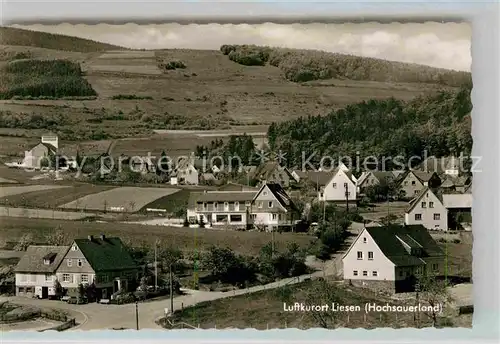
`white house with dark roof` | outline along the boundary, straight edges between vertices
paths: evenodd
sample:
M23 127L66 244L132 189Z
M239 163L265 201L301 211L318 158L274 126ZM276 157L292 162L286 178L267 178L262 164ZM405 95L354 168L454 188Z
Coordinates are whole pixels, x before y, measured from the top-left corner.
M40 169L42 166L44 160L49 158L49 156L58 154L59 144L59 140L57 135L52 134L48 134L41 137L41 141L30 150L24 152L25 156L22 162L22 167L30 169Z
M16 296L20 296L46 298L55 296L55 290L54 285L56 278L56 272L69 248L69 246L56 246L30 245L20 259L14 270L15 274L15 280Z
M362 230L342 258L344 279L355 285L394 291L411 291L414 286L415 279L419 274L428 273L439 276L444 273L445 256L442 250L430 235L426 228L421 225L399 226L394 225L387 227L368 227Z
M318 201L337 202L339 203L344 202L349 202L349 204L355 205L357 200L357 187L356 183L352 177L352 173L341 168L336 168L330 175L330 177L323 187L321 187L318 193Z
M409 206L405 212L405 225L422 225L429 230L441 230L445 231L448 230L448 211L442 201L441 197L439 197L428 187L424 187L417 196L411 201Z
M399 178L398 187L401 197L409 199L412 199L425 187L435 188L441 185L441 180L437 174L438 173L432 172L430 173L417 170L410 170L403 175Z

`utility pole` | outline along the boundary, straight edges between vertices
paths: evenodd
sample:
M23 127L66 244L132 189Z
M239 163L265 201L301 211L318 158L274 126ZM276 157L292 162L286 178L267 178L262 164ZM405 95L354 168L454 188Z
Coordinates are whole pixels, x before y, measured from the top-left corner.
M158 243L156 240L155 242L154 256L154 260L155 278L155 291L157 291L158 287L158 274L157 251L157 247Z
M323 222L325 222L326 218L326 202L327 201L323 200Z
M270 239L272 239L271 244L272 242L272 258L274 258L275 247L274 238L274 230L275 229L271 228L271 234L272 238Z
M172 315L174 310L173 307L173 280L172 267L172 263L170 263L170 274L169 272L170 278L170 303L171 313Z
M138 301L136 301L135 304L136 321L136 330L139 330L139 324L138 309Z
M348 184L346 183L344 183L345 188L346 204L346 212L350 211L349 210L349 199Z

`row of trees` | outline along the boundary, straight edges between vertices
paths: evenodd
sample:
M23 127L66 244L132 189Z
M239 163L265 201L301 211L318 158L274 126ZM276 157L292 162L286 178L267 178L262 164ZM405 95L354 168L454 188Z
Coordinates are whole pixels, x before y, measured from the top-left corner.
M342 79L379 81L388 82L408 82L431 83L454 86L458 86L467 83L471 83L471 73L454 71L426 66L365 57L311 50L286 49L252 45L223 45L220 49L223 54L227 55L229 59L237 63L248 66L262 66L268 63L281 69L286 79L296 82L303 82L313 80L337 78Z

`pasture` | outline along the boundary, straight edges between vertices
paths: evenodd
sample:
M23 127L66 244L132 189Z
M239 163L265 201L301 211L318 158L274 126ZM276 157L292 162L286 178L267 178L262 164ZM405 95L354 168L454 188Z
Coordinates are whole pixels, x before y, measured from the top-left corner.
M48 235L58 228L62 228L67 236L71 238L85 238L89 235L99 235L103 233L109 237L114 236L120 237L124 242L139 246L143 244L152 247L157 239L167 244L189 252L206 249L212 245L228 247L241 254L252 255L257 255L262 247L271 241L273 236L269 233L229 231L193 228L185 228L118 223L114 222L105 223L43 219L33 219L25 218L5 217L0 219L2 223L0 230L0 241L16 241L25 234L31 233L37 242L43 243ZM308 248L314 238L308 235L293 233L281 233L275 235L274 238L277 249L285 249L288 242L295 242L301 247Z
M62 185L22 185L18 186L9 186L0 188L0 198L3 198L27 193L36 191L47 190L55 189L68 188L68 186Z
M179 191L179 189L173 188L152 188L130 187L120 187L100 192L87 195L65 204L64 204L59 207L66 209L82 209L100 211L105 211L134 212L140 209L159 198L174 194Z

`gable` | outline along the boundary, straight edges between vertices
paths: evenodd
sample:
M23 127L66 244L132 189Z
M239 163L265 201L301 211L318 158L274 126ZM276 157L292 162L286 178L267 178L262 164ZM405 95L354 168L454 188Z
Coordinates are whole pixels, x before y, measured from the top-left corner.
M262 188L257 194L254 199L254 202L263 201L272 201L274 202L280 207L284 210L286 210L283 206L278 199L270 189L267 184L262 187Z
M340 169L339 169L329 184L334 182L338 184L341 182L342 183L346 183L346 182L352 186L355 186L354 182L352 180L347 174L347 173Z
M377 263L383 263L384 261L389 264L394 265L394 264L385 254L380 248L377 243L367 230L368 229L364 228L353 242L352 244L342 258L342 261L349 260L357 260L357 252L362 251L366 255L368 251L372 251L376 259ZM383 256L383 259L379 258Z
M434 209L437 210L443 210L446 208L445 207L441 201L432 191L432 190L427 187L426 186L419 194L410 204L411 205L407 208L406 213L411 213L416 209L421 209L421 204L422 202L426 202L426 208L427 210L429 206L429 202L434 202Z
M412 182L415 181L415 185L423 186L423 185L419 178L418 179L412 171L411 171L401 180L401 184L399 184L403 187L408 186L412 186ZM407 182L406 186L405 183L405 182Z

